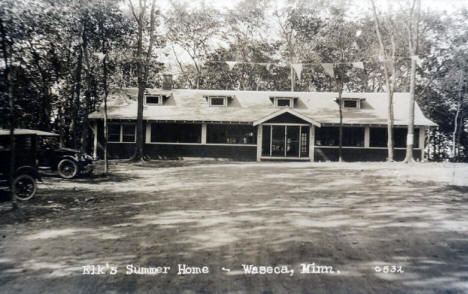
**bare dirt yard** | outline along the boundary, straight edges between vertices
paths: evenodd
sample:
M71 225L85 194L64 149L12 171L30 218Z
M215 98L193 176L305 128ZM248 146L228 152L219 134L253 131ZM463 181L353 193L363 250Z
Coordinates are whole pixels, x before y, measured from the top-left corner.
M468 293L468 165L423 163L409 165L376 163L251 163L176 161L155 161L138 164L114 163L109 177L97 176L90 179L65 180L46 176L35 199L21 205L21 212L11 212L9 202L0 202L0 293L52 294L57 293L340 293ZM288 266L295 274L248 275L244 273L242 265ZM146 267L169 266L168 274L146 275L126 274L127 265ZM111 275L108 267L103 275L83 275L84 265L106 265L118 267L117 274ZM178 263L193 266L208 266L210 274L178 275ZM301 273L303 264L329 266L324 273ZM397 272L384 273L384 269Z

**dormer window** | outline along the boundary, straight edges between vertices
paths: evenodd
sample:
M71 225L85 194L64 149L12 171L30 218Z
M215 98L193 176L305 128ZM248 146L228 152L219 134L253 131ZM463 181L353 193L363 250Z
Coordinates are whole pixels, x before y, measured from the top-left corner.
M346 108L358 108L358 102L355 100L344 100L343 103L343 107Z
M224 96L208 96L207 99L210 107L227 107L228 103L228 97Z
M365 99L359 98L342 98L341 101L341 105L343 109L347 109L351 110L356 109L361 109L361 107L362 101ZM339 102L337 98L337 103Z
M294 108L294 102L295 98L289 97L273 97L271 98L270 98L274 104L275 107L283 108L284 107L290 108Z
M145 101L147 105L163 105L163 96L161 95L147 95L146 97L146 101Z

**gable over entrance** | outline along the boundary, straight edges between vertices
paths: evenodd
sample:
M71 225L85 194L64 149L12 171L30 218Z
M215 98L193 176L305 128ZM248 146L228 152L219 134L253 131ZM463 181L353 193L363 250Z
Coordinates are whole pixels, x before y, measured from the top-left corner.
M295 123L310 124L321 127L320 123L308 117L290 109L285 109L280 111L272 113L259 120L253 122L254 126L261 124L268 123L290 123L294 124Z

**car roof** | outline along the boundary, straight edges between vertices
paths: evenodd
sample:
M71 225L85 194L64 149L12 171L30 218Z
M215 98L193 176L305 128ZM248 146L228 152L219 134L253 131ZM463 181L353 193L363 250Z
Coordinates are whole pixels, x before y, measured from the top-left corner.
M58 136L58 134L50 132L42 131L38 130L26 129L21 129L17 128L15 129L14 130L14 134L17 135L29 135L48 136ZM0 129L0 136L3 136L10 135L10 130L8 129Z

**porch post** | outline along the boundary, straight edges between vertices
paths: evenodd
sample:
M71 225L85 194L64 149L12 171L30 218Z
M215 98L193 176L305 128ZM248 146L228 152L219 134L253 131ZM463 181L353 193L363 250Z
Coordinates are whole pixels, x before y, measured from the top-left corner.
M97 157L97 153L98 137L97 139L98 133L98 128L97 121L96 119L92 125L92 129L94 137L93 138L93 158L96 159Z
M263 140L262 141L263 135L263 125L261 124L257 126L257 155L256 157L257 161L261 161L262 148L262 144Z
M313 125L311 125L309 131L309 157L312 162L314 161L315 142L315 126Z
M370 146L370 127L368 126L365 127L364 140L364 148L369 148Z
M146 130L145 143L151 143L151 123L152 122L148 121L146 123Z
M425 128L424 126L419 128L419 147L421 150L421 162L424 162L425 160L424 155L425 157Z
M206 144L207 140L207 125L206 123L202 123L201 134L201 144Z

